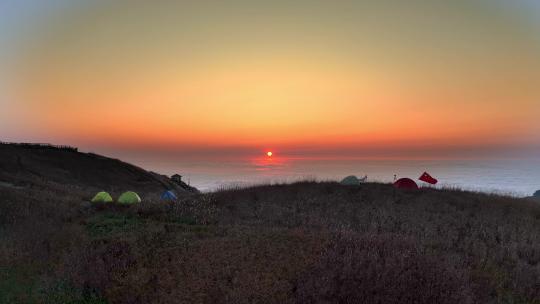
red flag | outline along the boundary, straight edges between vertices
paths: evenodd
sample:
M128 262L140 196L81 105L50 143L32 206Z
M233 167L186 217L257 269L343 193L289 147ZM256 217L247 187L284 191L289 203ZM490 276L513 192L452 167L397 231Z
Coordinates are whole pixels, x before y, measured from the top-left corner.
M439 181L438 180L429 175L427 172L425 172L420 176L419 180L423 181L430 184L435 184Z

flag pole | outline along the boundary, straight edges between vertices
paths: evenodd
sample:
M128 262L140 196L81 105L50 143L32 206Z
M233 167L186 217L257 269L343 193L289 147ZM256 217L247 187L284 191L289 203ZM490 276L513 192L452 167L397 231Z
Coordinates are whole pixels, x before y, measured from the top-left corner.
M393 202L396 203L396 189L394 184L393 184L392 183L393 191ZM395 184L396 178L397 180L397 176L395 173L394 176L394 182Z

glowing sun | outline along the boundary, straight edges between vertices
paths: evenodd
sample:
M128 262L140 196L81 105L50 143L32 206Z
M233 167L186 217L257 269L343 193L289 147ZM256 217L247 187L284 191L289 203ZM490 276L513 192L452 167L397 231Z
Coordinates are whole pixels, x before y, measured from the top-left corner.
M271 157L273 154L273 152L269 151L266 153L268 157Z

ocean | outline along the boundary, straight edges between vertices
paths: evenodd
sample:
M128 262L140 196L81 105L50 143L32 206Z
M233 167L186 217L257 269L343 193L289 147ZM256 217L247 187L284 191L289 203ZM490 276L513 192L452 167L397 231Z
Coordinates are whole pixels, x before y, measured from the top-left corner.
M436 186L503 194L521 197L528 196L540 189L540 159L461 159L428 160L410 159L372 159L326 158L261 157L194 159L152 156L125 156L121 158L143 168L163 174L171 175L177 173L183 176L183 180L203 191L210 191L221 188L269 183L291 182L305 179L327 181L338 181L349 175L355 175L359 177L368 176L368 181L385 182L393 182L394 174L398 177L408 177L414 179L421 185L424 183L417 179L425 171L440 181Z

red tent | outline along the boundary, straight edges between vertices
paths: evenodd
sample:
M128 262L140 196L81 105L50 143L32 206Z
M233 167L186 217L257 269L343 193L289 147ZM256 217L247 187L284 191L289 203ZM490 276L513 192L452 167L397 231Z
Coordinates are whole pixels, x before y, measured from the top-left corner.
M401 178L394 182L394 187L402 189L417 189L419 188L415 181L409 178Z

